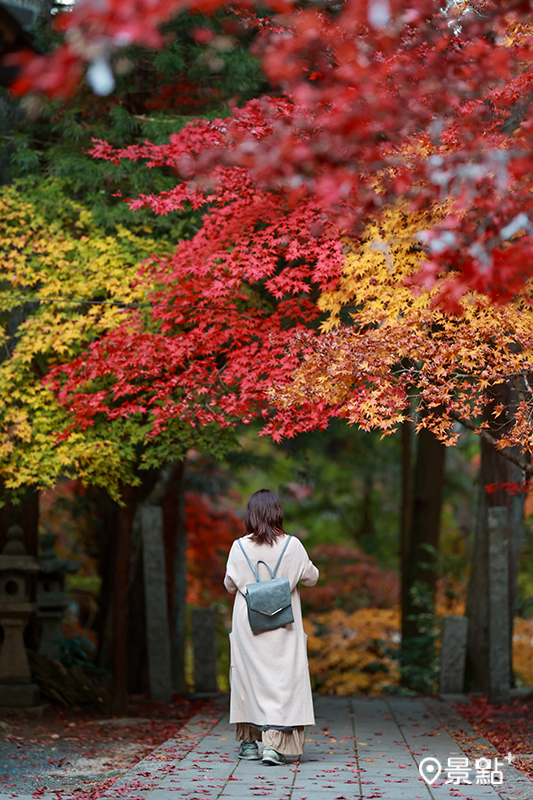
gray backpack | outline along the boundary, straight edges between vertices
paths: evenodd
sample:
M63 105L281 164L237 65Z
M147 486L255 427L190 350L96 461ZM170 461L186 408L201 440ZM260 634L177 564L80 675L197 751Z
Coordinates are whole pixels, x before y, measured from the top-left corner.
M291 601L290 581L287 577L275 578L278 568L292 536L288 536L287 541L273 571L264 561L259 560L254 568L239 538L239 544L256 578L256 582L247 585L245 597L248 609L248 616L251 628L253 632L275 629L294 622ZM259 578L258 569L259 563L263 563L271 573L271 578L263 581Z

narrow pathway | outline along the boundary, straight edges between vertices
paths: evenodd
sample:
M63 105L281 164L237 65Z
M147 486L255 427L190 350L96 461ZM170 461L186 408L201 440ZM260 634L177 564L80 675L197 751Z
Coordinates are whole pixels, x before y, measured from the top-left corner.
M365 698L317 697L315 703L317 726L307 731L306 752L301 763L296 762L280 767L266 767L260 762L237 761L234 731L220 702L213 717L195 716L179 733L118 779L101 797L108 800L246 800L253 797L268 797L274 800L453 800L533 800L533 782L503 759L504 753L498 754L504 782L500 785L478 785L474 759L495 756L494 748L447 704L436 699L383 697ZM469 758L468 770L458 785L446 783L448 759ZM438 759L444 770L431 786L422 779L418 767L424 758ZM57 792L38 796L43 800L59 800ZM11 800L14 795L0 794L0 800ZM15 795L20 800L30 800L31 795ZM69 797L85 797L81 792ZM58 795L65 800L69 795Z

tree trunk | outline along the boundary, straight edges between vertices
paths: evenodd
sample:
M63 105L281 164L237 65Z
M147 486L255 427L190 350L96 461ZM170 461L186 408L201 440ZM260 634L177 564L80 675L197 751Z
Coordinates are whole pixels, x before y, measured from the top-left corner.
M117 533L119 526L119 517L120 507L101 489L96 489L95 505L99 517L97 526L98 536L97 542L98 550L98 571L101 578L101 584L98 601L99 609L97 630L98 642L98 665L112 672L113 654L113 623L114 587L116 563Z
M418 436L418 444L414 480L410 531L406 548L405 580L402 589L402 684L415 691L425 692L432 689L433 677L429 672L434 660L433 635L435 594L438 566L437 561L439 542L445 455L445 447L428 429L422 429Z
M364 549L368 552L371 545L375 540L375 536L373 514L373 497L374 479L372 473L367 473L363 479L363 491L362 506L361 521L357 535L357 541L361 543Z
M27 554L37 557L39 549L38 527L39 523L39 500L40 494L38 490L29 487L20 498L20 503L14 504L11 500L11 493L7 490L3 490L3 499L5 504L1 510L0 527L0 551L5 543L7 530L13 525L18 525L24 530L24 542Z
M170 702L173 695L171 661L170 630L168 613L167 578L165 559L163 511L161 505L143 503L139 507L139 521L142 538L142 550L147 646L150 699L154 701Z
M137 558L134 562L129 579L129 608L128 631L128 691L132 694L149 694L149 680L146 638L147 640L145 605L145 599L142 558Z
M409 584L408 578L409 551L413 502L412 446L412 426L409 421L405 421L401 427L402 463L401 506L400 529L400 560L401 582L401 607L403 620L403 610L407 609Z
M128 592L130 561L130 552L131 536L134 512L133 489L129 486L124 486L122 494L125 506L120 508L116 551L113 614L113 695L111 713L117 715L124 715L127 710L128 661L127 650L128 610Z
M489 601L489 540L488 509L498 507L507 508L506 521L501 534L507 541L509 580L509 601L506 613L509 617L507 651L509 671L512 676L512 634L516 597L519 561L522 536L522 525L524 493L511 494L503 488L488 494L485 488L489 484L521 483L523 477L520 469L498 453L490 443L482 439L477 519L466 610L469 621L466 672L466 691L479 691L489 693L490 634ZM508 386L502 384L493 390L493 403L508 403L511 394ZM492 420L491 432L494 437L501 435L501 424L498 429ZM486 416L490 421L490 406Z
M171 653L173 689L175 693L181 694L186 691L185 676L185 637L186 615L186 532L185 509L185 461L182 461L176 471L172 503L173 511L170 530L171 536L168 550L169 556L169 584L171 592L170 603Z

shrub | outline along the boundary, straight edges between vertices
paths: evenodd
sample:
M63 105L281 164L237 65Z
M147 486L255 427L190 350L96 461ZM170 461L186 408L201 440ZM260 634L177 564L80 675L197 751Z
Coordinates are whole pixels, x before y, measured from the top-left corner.
M380 567L375 558L358 549L348 546L319 544L313 549L310 556L320 571L319 585L309 589L302 588L302 600L305 612L322 612L327 609L340 608L350 614L360 609L372 607L380 609L391 609L398 605L400 588L398 575L394 571Z
M314 689L321 693L342 695L359 694L373 695L382 693L398 685L399 681L398 665L393 655L398 646L400 637L400 613L398 608L367 608L358 610L350 614L339 609L319 615L313 620L307 619L304 623L308 638L309 665Z

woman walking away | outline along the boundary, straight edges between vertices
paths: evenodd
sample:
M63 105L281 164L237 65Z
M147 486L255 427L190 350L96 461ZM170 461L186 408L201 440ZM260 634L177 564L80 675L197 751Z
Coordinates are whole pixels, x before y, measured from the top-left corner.
M303 628L298 583L308 586L316 585L319 574L299 540L286 534L283 529L283 512L277 494L263 489L250 496L243 524L247 535L233 543L229 555L224 583L227 590L236 595L232 617L230 683L231 689L230 722L237 724L236 737L241 743L238 758L249 760L259 760L257 740L262 740L264 765L286 764L286 755L299 756L304 752L304 726L315 724L306 648L307 638ZM246 596L248 583L264 592L264 587L256 583L255 568L261 581L268 584L274 571L276 579L286 577L290 586L290 603L285 610L294 621L271 629L252 631ZM268 625L276 625L274 613L261 618L261 611L257 616Z

